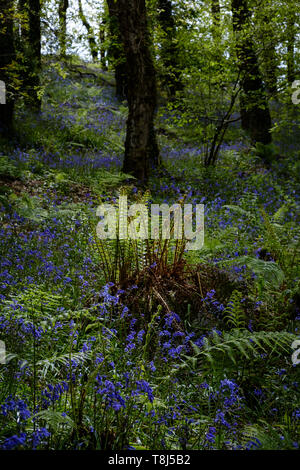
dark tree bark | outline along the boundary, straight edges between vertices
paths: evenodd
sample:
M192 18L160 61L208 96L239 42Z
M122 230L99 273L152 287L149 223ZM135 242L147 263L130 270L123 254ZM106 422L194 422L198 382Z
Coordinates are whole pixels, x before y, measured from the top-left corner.
M66 58L67 36L67 20L66 22L67 11L69 4L68 0L59 0L58 12L59 18L59 44L60 56L62 59Z
M156 81L156 73L150 49L145 0L117 0L119 25L126 59L127 75L127 95L129 110L125 148L125 155L123 167L123 171L133 175L141 182L147 182L151 167L158 167L160 163L159 153L154 126L154 120L157 100Z
M123 46L122 39L119 27L118 16L118 3L114 0L107 0L108 11L109 13L108 19L110 40L110 47L109 45L108 55L113 65L115 71L116 93L117 98L121 101L125 100L127 96L127 79L126 60Z
M158 19L161 27L164 33L164 37L161 46L161 58L165 71L162 77L163 84L168 88L171 97L175 97L178 91L182 91L183 87L180 71L178 44L176 40L176 28L171 0L158 0Z
M88 37L87 35L90 50L93 62L96 62L98 57L98 48L93 29L86 17L83 11L82 4L81 0L78 0L79 10L79 16L83 24L87 31Z
M40 0L21 0L19 3L19 7L21 15L21 42L20 49L21 55L20 60L22 87L22 91L25 104L34 111L39 111L41 107L41 99L39 95L41 63L41 32L40 19L41 9Z
M238 62L238 66L240 71L243 94L241 101L241 108L242 126L249 134L252 141L267 144L271 143L272 139L270 130L272 125L270 113L261 73L260 72L253 40L250 33L250 13L247 0L232 0L232 5L233 27L236 37L236 47Z
M14 5L13 0L0 0L0 80L5 83L6 94L4 94L4 90L0 89L2 93L1 100L4 104L0 104L0 136L7 137L13 133L14 96L12 83L9 71L9 68L15 57L13 25Z
M290 86L294 82L296 78L295 67L295 51L296 29L295 27L296 19L295 11L290 11L287 21L287 79Z

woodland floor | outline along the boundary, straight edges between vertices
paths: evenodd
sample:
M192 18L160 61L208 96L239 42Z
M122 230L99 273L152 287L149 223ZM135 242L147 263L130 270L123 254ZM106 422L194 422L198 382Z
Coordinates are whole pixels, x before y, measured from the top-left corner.
M127 107L115 100L112 75L87 66L64 70L54 66L44 74L45 91L41 116L33 116L19 109L17 115L18 136L0 154L0 339L5 341L8 362L0 367L0 449L24 449L298 449L300 442L300 366L292 363L292 343L299 337L300 317L299 262L299 125L282 117L282 108L275 113L279 125L275 140L279 157L268 168L263 165L237 126L231 128L215 168L205 168L202 163L204 148L186 126L177 126L163 106L159 110L156 126L166 175L152 175L149 185L151 202L173 204L186 196L185 203L205 204L205 244L201 250L187 252L175 264L173 244L169 246L168 260L145 265L141 255L138 276L132 266L134 253L123 252L127 270L119 286L103 268L94 235L97 205L105 201L117 201L120 188L126 188L129 200L136 201L141 197L133 179L121 173ZM113 245L108 243L105 249L110 262L116 256Z

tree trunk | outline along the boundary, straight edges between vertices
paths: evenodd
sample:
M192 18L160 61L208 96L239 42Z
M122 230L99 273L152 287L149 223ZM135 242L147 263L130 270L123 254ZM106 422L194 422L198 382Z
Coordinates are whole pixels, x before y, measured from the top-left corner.
M117 0L119 25L126 59L127 75L127 95L129 110L125 148L125 155L123 167L123 171L133 175L141 182L147 182L151 167L159 167L159 153L154 126L154 120L157 100L156 81L156 73L150 51L145 0Z
M66 53L67 33L67 23L66 19L67 11L69 4L68 0L59 0L58 12L59 18L59 41L60 57L63 59L67 58L66 57Z
M6 137L13 133L14 98L13 93L13 87L9 71L9 68L15 58L13 26L14 6L13 0L0 0L0 79L1 83L0 108L0 136Z
M22 55L20 59L21 70L22 92L25 104L34 111L39 111L41 107L41 99L39 95L41 63L41 36L40 15L41 11L40 0L21 0L19 3L19 7L21 15L21 43L20 47Z
M108 18L109 26L110 44L108 54L111 61L115 70L116 94L117 98L121 101L125 100L127 96L127 79L126 60L119 27L118 16L118 5L115 0L107 0L109 16Z
M29 39L30 49L32 53L30 58L32 71L31 78L31 93L32 99L30 100L32 108L37 111L39 111L41 107L41 99L39 96L40 79L41 65L41 27L40 23L41 7L40 0L29 0Z
M272 125L269 108L260 71L252 37L250 31L250 15L247 0L232 0L233 27L236 37L236 47L238 62L238 66L240 71L243 94L241 101L241 109L242 125L249 133L251 139L254 143L259 142L265 145L271 143L272 139L270 130Z
M178 45L176 39L176 27L174 19L171 0L158 0L158 10L159 8L158 19L164 35L161 46L161 58L164 68L164 72L162 76L162 80L164 84L168 89L171 97L174 98L178 91L182 91L183 87L180 71L179 60Z
M88 41L92 58L93 62L96 62L98 57L98 49L92 26L91 26L86 17L83 11L82 4L81 0L78 0L79 10L79 16L83 24L87 31L88 37Z

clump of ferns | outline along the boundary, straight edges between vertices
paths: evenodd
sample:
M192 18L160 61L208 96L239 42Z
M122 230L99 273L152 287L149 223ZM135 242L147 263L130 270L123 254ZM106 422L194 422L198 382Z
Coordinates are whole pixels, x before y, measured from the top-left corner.
M237 290L234 290L230 297L228 302L223 313L223 319L227 325L231 329L245 329L247 325L246 314L242 304L242 302L246 300L243 297L242 293Z
M162 222L160 222L159 231L155 239L148 239L132 238L128 236L121 238L119 233L120 221L123 215L115 201L114 205L116 216L116 237L113 239L102 239L98 237L95 227L92 227L94 244L106 283L112 283L121 288L127 287L130 284L135 284L145 270L152 270L161 275L172 272L180 267L182 269L184 264L183 257L186 247L186 243L184 239L175 239L174 235L175 231L175 226L174 217L170 217L170 238L166 239L161 239L162 227ZM138 193L135 199L135 204L139 204L149 206L150 202L150 194L148 190L144 194ZM137 218L128 216L128 224L135 224L137 232L140 230L140 223ZM121 196L127 195L127 189L121 189ZM147 233L151 233L150 224L150 220L148 220L149 225L146 229ZM184 204L182 199L180 205Z

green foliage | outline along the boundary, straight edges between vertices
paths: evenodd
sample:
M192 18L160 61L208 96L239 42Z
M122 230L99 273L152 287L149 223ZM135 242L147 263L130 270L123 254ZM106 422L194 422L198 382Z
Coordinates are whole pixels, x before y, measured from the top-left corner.
M191 344L195 353L193 357L187 358L188 362L183 364L184 367L191 363L193 368L198 367L203 371L210 367L217 371L227 369L232 370L233 364L240 365L246 360L261 360L261 354L264 353L270 358L283 353L288 354L292 343L296 336L287 332L269 332L263 331L251 333L250 331L239 328L235 328L229 332L225 332L220 336L215 330L210 338L204 338L203 348L199 349L195 344Z
M184 239L175 240L172 238L174 234L174 217L170 222L170 239L163 240L160 238L154 240L148 239L135 239L128 237L125 239L119 239L119 226L121 214L119 212L118 204L115 204L116 216L116 238L103 240L97 236L96 230L91 227L94 237L94 245L97 251L106 282L112 282L121 285L127 284L129 280L134 283L142 272L148 267L157 266L161 272L167 271L172 266L174 267L182 261L186 243ZM145 194L138 193L134 203L148 206L149 203L150 193L146 190ZM138 217L128 217L128 224L132 223L139 224ZM120 194L124 195L128 192L125 187ZM150 219L148 228L150 234Z
M242 293L236 290L232 294L228 303L224 311L224 319L230 327L237 329L242 329L246 327L246 321L244 309L242 307L241 303L242 297Z
M67 298L57 294L51 293L45 290L34 285L35 286L27 286L25 291L13 296L12 300L7 300L4 304L8 309L13 307L15 304L30 315L45 314L50 316L51 314L54 315L57 310L61 307L63 303L66 305L68 304Z
M22 175L21 169L17 167L14 162L13 162L6 156L0 155L0 178L4 179L5 180L12 180L19 179Z
M132 176L121 172L117 173L113 173L108 171L103 170L97 179L97 181L99 185L102 190L106 190L109 188L118 187L124 183L124 180L130 180L134 179Z
M276 149L274 145L275 144L271 144L265 145L260 142L256 142L256 146L252 149L255 155L256 155L260 158L266 163L270 165L272 162L276 157Z
M250 445L250 447L254 450L266 449L274 451L277 450L290 450L295 448L292 434L282 426L275 428L271 425L263 420L260 420L259 425L253 426L245 426L243 433L243 442L245 447Z
M49 214L47 210L42 207L39 199L34 197L30 197L29 195L25 193L20 197L16 196L14 193L10 195L9 199L12 204L17 212L20 216L24 217L33 222L38 222L47 218Z
M68 416L56 411L48 410L37 412L34 419L43 425L49 427L49 428L53 434L63 436L63 438L69 437L74 428L74 423L72 419Z
M249 256L243 256L237 258L233 261L228 262L233 264L242 266L245 265L257 276L259 283L261 280L266 287L273 288L279 288L282 284L285 278L284 274L280 267L275 262L263 260Z

